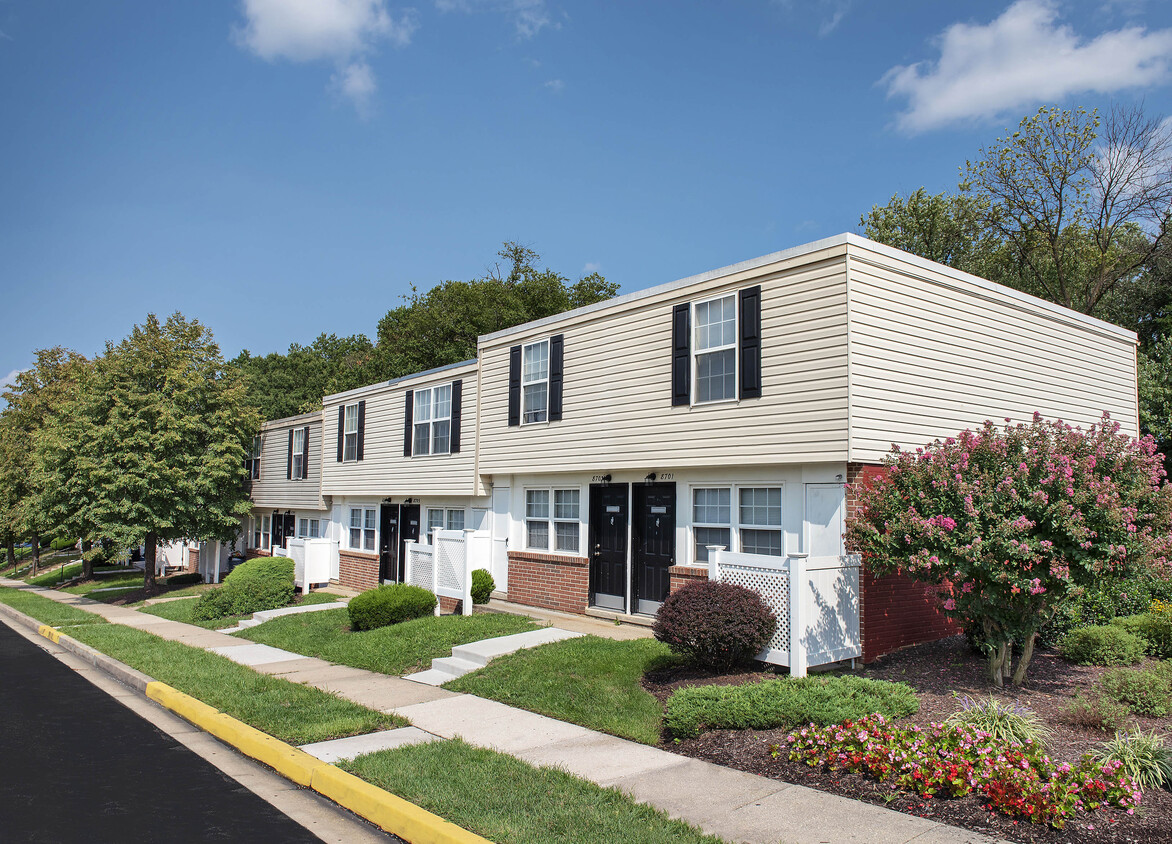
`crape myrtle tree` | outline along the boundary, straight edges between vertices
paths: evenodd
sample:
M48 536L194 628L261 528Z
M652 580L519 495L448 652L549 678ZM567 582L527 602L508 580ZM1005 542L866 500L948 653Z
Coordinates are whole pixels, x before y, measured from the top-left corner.
M1172 528L1172 488L1161 485L1166 473L1151 437L1138 440L1120 434L1119 425L1107 417L1085 431L1035 415L1031 424L986 425L910 453L895 447L886 461L887 471L857 488L860 505L847 521L847 539L876 574L903 572L932 586L944 613L974 633L988 657L989 675L993 685L1023 684L1038 633L1056 610L1104 574L1154 566L1167 570ZM1015 646L1021 651L1016 667L1012 666Z
M118 549L146 543L145 589L152 593L158 544L184 539L233 540L240 530L240 519L250 511L243 480L246 449L260 425L259 413L247 400L240 374L226 366L209 329L176 313L162 323L153 313L121 343L107 345L84 389L67 409L75 420L67 432L74 440L71 456L56 455L69 464L74 476L72 503L94 540L106 540ZM46 442L47 453L55 447Z

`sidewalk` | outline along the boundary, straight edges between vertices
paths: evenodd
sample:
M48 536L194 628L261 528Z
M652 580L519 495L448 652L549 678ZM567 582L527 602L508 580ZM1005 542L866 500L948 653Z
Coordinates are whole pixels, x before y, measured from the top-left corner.
M337 665L189 625L63 593L28 586L18 581L0 579L0 585L26 589L105 617L108 621L143 629L167 639L210 650L259 671L336 694L370 708L401 715L419 729L444 739L459 737L472 744L507 753L535 765L558 767L602 786L618 788L638 800L727 840L755 844L821 844L843 842L877 844L990 844L995 840L972 832L778 780L756 776L629 741L494 702L356 668Z

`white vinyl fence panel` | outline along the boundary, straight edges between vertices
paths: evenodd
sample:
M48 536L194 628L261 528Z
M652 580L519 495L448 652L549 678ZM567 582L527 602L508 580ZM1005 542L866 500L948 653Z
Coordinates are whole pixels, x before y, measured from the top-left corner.
M471 575L476 557L476 547L469 537L474 530L443 530L437 529L432 531L430 545L414 542L406 543L406 582L426 588L438 597L448 597L461 601L462 615L472 615Z

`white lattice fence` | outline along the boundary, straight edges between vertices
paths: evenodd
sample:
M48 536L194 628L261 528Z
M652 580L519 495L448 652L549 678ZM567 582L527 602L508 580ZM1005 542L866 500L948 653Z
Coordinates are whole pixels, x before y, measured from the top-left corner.
M405 582L421 587L435 593L435 575L433 561L433 550L431 546L415 542L406 542L405 547L406 560L405 567Z
M472 556L469 552L468 535L472 531L444 530L433 530L431 536L432 544L428 545L413 542L406 545L407 562L405 575L407 582L426 588L439 597L448 597L462 601L461 610L464 615L472 615L471 580Z

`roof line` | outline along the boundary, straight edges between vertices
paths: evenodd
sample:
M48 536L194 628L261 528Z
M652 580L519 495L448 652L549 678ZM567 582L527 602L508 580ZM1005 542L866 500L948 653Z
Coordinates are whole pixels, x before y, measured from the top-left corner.
M398 377L387 381L359 387L342 392L328 395L323 397L323 404L328 401L348 398L360 394L393 386L409 380L425 377L461 367L478 364L478 359L475 358L458 362L427 370Z

